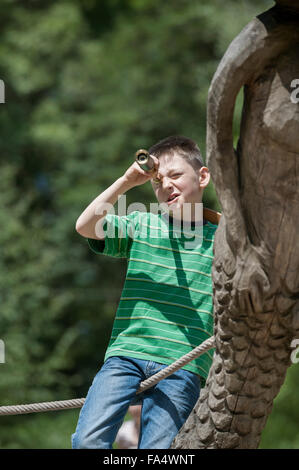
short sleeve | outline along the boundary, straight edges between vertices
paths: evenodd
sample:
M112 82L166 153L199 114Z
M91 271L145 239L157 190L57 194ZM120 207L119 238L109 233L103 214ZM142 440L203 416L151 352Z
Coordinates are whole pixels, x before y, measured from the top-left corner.
M125 216L120 216L113 214L107 214L105 217L105 221L103 225L103 230L105 233L105 240L86 238L88 244L91 250L97 254L101 254L121 258L128 258L130 251L133 239L136 235L136 231L139 230L139 211L135 211Z
M102 254L105 248L105 240L100 239L96 239L88 238L86 239L91 250L97 254Z

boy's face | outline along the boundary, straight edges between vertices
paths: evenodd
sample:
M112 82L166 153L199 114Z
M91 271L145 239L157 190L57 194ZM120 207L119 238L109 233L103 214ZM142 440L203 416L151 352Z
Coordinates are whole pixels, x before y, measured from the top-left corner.
M197 170L192 167L189 162L182 157L177 152L173 155L165 154L159 158L159 167L157 176L161 179L160 183L156 183L150 180L157 199L160 204L164 203L173 217L183 219L187 213L184 207L189 206L191 211L191 220L195 220L194 203L202 203L202 196L204 189L208 184L210 180L210 174L208 168L204 166ZM173 200L169 200L172 196L176 196Z

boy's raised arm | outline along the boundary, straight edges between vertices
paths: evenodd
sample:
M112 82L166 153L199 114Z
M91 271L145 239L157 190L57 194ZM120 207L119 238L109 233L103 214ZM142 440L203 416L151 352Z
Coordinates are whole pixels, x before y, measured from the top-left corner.
M105 239L105 234L102 228L105 220L105 216L111 207L113 205L117 202L119 194L121 195L133 187L143 184L155 176L159 165L159 161L156 157L152 157L155 161L155 172L150 173L140 168L136 161L131 165L125 173L103 192L92 201L82 213L76 221L76 231L85 238L101 239ZM101 219L101 224L97 222Z
M102 229L103 224L105 220L105 216L109 210L109 205L114 205L117 201L119 195L121 195L131 188L131 187L123 176L119 178L110 186L92 201L82 213L77 220L76 225L76 231L81 235L87 238L100 239L104 239L105 235ZM101 223L97 223L100 219L102 219ZM96 223L98 228L95 228Z

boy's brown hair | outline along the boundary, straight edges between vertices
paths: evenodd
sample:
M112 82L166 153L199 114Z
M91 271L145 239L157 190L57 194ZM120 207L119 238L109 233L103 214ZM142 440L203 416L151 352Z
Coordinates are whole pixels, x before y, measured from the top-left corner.
M168 153L172 155L175 151L183 158L196 170L200 169L204 165L201 153L199 148L195 141L187 137L178 135L177 135L167 137L155 144L148 150L150 154L154 155L158 158L164 154Z

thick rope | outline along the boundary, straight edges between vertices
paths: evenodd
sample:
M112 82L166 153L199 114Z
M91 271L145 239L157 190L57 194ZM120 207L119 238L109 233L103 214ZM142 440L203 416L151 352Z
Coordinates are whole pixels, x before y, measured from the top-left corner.
M146 390L151 387L157 383L161 380L167 377L184 366L185 365L194 359L198 357L208 350L213 348L215 344L214 336L213 336L195 348L190 352L183 356L179 359L167 367L151 377L142 382L139 389L137 390L136 395Z
M167 367L151 377L142 382L136 394L143 392L157 383L161 380L167 377L185 365L205 352L215 347L215 340L213 336L191 351ZM54 411L63 409L80 408L84 405L85 398L77 399L58 401L38 403L22 405L4 406L0 406L0 415L12 415L48 411Z
M80 399L66 400L60 401L46 402L30 404L23 405L3 406L0 407L0 415L11 415L31 413L38 412L51 411L74 408L79 408L83 406L85 398Z

